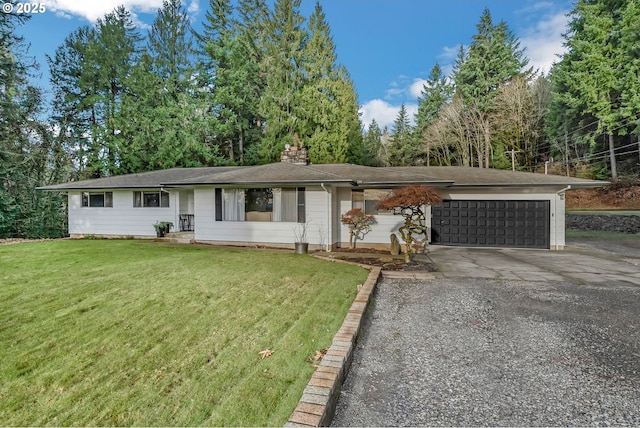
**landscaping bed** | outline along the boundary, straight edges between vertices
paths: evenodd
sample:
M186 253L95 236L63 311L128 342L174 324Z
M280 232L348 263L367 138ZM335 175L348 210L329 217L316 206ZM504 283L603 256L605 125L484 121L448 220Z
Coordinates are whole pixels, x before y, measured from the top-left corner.
M412 259L409 263L405 263L404 259L404 255L394 256L387 250L382 250L366 248L341 248L330 253L320 253L321 257L342 260L363 265L380 267L384 270L403 271L424 271L433 272L437 271L436 266L429 260L428 256L421 254L413 255Z

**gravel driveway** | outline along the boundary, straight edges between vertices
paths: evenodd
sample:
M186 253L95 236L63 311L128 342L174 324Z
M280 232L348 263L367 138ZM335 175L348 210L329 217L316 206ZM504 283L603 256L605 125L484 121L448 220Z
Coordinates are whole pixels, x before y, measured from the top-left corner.
M640 287L631 283L588 284L566 281L538 281L440 277L433 280L381 280L362 339L358 342L351 369L343 388L333 422L333 426L451 426L470 425L479 426L640 425Z

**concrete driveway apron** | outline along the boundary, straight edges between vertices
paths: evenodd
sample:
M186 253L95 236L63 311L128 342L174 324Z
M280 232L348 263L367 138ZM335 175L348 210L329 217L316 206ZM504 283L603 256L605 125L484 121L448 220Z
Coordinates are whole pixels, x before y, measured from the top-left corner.
M562 251L546 251L436 247L427 254L440 269L432 280L406 280L384 279L379 283L374 305L369 315L339 400L333 426L567 426L640 425L640 254L619 255L587 248L572 247Z
M450 278L464 277L536 281L557 281L568 280L583 283L595 283L624 282L631 284L640 285L640 254L617 255L612 253L588 248L570 247L563 251L525 250L521 249L480 249L456 247L434 247L427 256L438 266L441 277Z

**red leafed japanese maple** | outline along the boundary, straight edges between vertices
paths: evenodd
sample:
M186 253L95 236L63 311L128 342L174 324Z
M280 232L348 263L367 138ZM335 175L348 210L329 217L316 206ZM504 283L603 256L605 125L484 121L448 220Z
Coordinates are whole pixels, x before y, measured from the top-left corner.
M341 215L341 223L349 227L350 233L350 244L351 248L355 248L357 239L363 240L365 234L371 231L371 226L376 222L374 216L366 214L359 208L354 208Z
M442 199L436 190L432 187L421 185L412 185L395 189L388 194L383 199L379 201L375 208L393 211L393 214L404 216L404 225L399 228L402 240L405 242L405 261L409 263L414 245L424 245L428 238L426 219L425 206L436 204L440 203Z

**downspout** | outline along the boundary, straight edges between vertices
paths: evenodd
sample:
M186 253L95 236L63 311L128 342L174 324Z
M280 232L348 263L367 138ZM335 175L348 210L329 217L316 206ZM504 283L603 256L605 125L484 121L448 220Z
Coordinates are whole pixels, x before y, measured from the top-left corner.
M327 242L325 245L325 251L330 253L331 241L331 234L332 228L331 217L332 207L331 192L325 187L324 183L320 183L321 188L326 192L329 200L328 208L327 213Z
M556 192L557 195L563 200L565 199L565 195L566 191L571 190L571 185L566 185L568 186ZM555 250L557 251L559 250L559 246L557 242L557 237L555 240ZM556 215L556 226L555 228L556 230L555 234L557 235L557 222L558 220ZM564 214L566 218L566 204L565 206L565 212ZM566 236L565 237L565 245L566 243ZM566 231L566 226L565 225L565 229Z
M173 220L174 227L174 231L178 232L182 231L178 229L180 229L179 213L179 201L180 200L176 201L177 198L170 192L163 187L165 186L161 186L160 189L160 193L164 192L169 194L170 198L170 208L173 204L174 212L174 222ZM174 200L172 202L171 200L171 196L174 196Z

